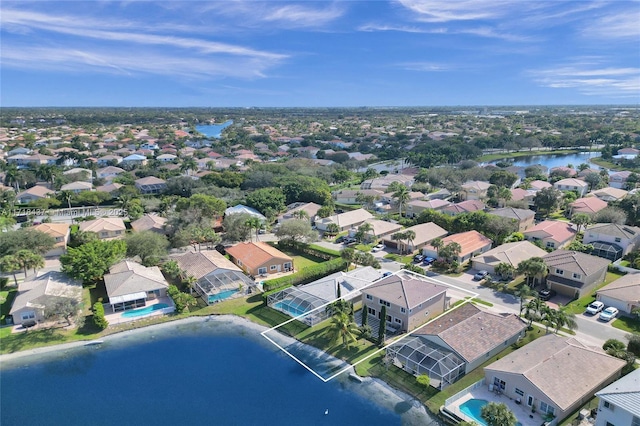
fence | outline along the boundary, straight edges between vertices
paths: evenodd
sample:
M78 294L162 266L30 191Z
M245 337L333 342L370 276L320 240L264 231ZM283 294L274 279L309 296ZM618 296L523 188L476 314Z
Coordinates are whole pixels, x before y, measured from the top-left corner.
M444 406L447 407L468 393L478 388L482 387L485 383L485 379L484 378L462 390L447 399L446 400Z
M611 265L614 268L620 271L621 272L629 273L633 273L640 272L638 269L627 267L620 265L622 259L619 259Z

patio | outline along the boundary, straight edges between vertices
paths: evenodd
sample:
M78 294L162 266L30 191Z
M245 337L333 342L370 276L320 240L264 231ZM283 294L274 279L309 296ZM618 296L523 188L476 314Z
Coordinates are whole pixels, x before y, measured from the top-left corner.
M123 312L130 312L130 310L126 311L113 312L111 305L107 304L104 304L105 313L105 317L109 324L110 325L114 325L148 318L154 316L162 315L173 312L175 310L175 306L171 298L167 296L163 297L160 297L146 301L145 309L161 303L168 305L167 308L152 311L144 315L132 317L123 317ZM141 307L136 309L142 309Z
M512 411L516 417L518 422L525 426L539 426L546 423L544 419L539 412L531 413L531 408L524 403L524 400L519 404L514 400L503 394L489 391L487 385L483 385L470 390L458 399L446 406L446 409L469 422L476 421L461 412L459 408L461 404L472 399L480 399L492 402L502 403L506 404L510 411Z

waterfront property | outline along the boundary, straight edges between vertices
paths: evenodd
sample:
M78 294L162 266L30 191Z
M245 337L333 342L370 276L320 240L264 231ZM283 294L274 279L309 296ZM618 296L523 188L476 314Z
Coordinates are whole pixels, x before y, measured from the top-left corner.
M386 352L394 360L394 364L399 366L411 374L416 375L426 374L430 376L432 386L443 389L457 380L475 369L489 358L497 354L523 337L527 326L516 314L499 314L491 313L470 303L466 303L451 310L420 329L410 337L390 346Z
M146 306L147 302L162 298L166 298L167 292L168 284L158 266L147 267L132 261L125 260L114 265L109 269L109 273L104 275L104 280L110 306L113 313Z
M490 389L508 397L527 407L532 411L537 411L560 422L571 413L591 399L596 392L619 377L625 361L608 355L598 348L588 346L573 338L562 337L554 334L549 334L534 341L485 367L485 381Z
M264 242L244 242L235 245L226 249L227 254L230 256L232 261L246 273L254 277L285 272L294 272L294 263L293 258Z
M33 325L45 321L45 310L50 306L66 299L70 299L76 303L79 310L82 299L82 286L81 282L72 279L62 272L50 271L39 276L21 283L20 283L17 295L13 302L11 309L9 313L13 319L13 323L17 325Z
M368 315L381 321L385 321L385 328L394 332L407 332L415 329L443 312L449 307L450 299L447 295L447 288L432 281L428 277L402 272L382 279L373 284L362 291L363 315ZM382 317L382 306L386 306L386 318Z
M582 180L574 178L565 178L567 179L562 179L556 182L553 186L557 189L561 191L573 191L577 192L580 197L585 196L589 188L589 184Z
M216 250L203 250L195 252L189 252L179 256L175 257L176 262L187 277L193 277L196 281L192 286L207 304L215 303L237 295L244 294L240 289L245 288L250 292L255 284L253 280L244 274L242 270Z

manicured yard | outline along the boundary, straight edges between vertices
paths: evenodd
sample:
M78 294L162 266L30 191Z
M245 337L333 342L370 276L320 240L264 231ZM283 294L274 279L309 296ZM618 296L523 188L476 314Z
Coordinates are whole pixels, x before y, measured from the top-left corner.
M640 320L636 318L626 317L620 317L612 322L612 326L618 329L632 333L640 334Z
M399 255L394 253L391 253L384 255L383 259L387 259L398 262L403 264L410 263L413 261L413 256L412 254L406 255Z
M304 254L305 255L296 254L289 252L284 252L293 258L294 266L295 270L298 271L308 267L316 265L316 264L324 262L324 260L311 256Z

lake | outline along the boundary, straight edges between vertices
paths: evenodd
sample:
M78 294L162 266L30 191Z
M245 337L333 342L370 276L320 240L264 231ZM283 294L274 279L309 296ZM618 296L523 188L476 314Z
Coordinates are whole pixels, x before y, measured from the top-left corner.
M200 133L208 137L213 138L220 138L223 130L233 124L233 120L229 120L221 124L205 125L197 125L196 130Z
M512 162L514 166L521 166L526 167L532 165L540 164L549 168L564 166L571 164L577 169L580 164L585 163L589 164L591 169L598 170L602 167L588 161L589 159L601 156L601 152L586 152L567 154L538 155L524 156L511 159L508 158L491 162L491 165L501 161L507 161Z
M279 425L378 425L427 424L430 420L423 407L408 397L400 397L371 379L359 384L343 377L324 383L269 343L256 332L228 321L203 321L192 323L166 326L160 329L143 329L137 332L111 336L101 345L81 347L39 355L36 361L33 357L3 361L0 369L1 401L0 424L5 425L35 424L68 425Z

